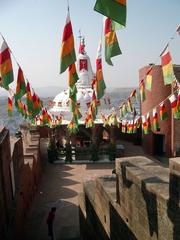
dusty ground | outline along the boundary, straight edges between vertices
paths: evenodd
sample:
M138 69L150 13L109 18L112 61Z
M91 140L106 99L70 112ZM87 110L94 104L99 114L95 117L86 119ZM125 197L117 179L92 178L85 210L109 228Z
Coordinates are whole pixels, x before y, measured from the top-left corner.
M49 239L47 229L46 219L49 211L52 206L56 206L57 208L55 222L54 227L57 240L68 239L75 239L79 237L78 210L78 194L82 189L82 181L95 178L98 176L111 174L114 167L114 163L96 164L90 163L92 164L73 164L69 165L61 164L48 164L45 169L42 178L37 195L34 201L28 221L26 229L26 235L25 239L30 240L44 240Z

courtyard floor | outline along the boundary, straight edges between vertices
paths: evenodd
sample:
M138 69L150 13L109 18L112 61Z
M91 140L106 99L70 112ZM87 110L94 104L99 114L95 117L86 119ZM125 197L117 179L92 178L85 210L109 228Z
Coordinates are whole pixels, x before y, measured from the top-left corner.
M42 175L41 183L40 184L29 215L26 226L26 234L24 239L31 240L49 240L48 231L46 221L47 216L50 209L55 206L57 208L54 226L56 240L79 239L79 228L78 197L78 193L82 191L82 182L88 180L97 178L98 176L107 175L111 175L115 165L107 160L107 162L95 163L89 163L85 164L84 162L80 164L72 163L74 164L67 164L61 163L51 164L47 163L47 164ZM145 156L151 158L152 160L157 161L155 158L144 153L141 146L136 146L130 142L122 141L119 144L123 144L125 148L125 157L138 156Z
M112 170L114 167L114 163L94 163L89 164L49 164L45 167L39 188L37 193L30 213L27 221L26 228L26 234L25 239L30 240L44 240L49 239L46 221L47 216L50 209L55 206L57 208L56 213L54 225L56 240L69 239L78 239L79 235L79 226L78 203L78 193L82 191L82 182L90 179L94 179L98 176L112 174Z

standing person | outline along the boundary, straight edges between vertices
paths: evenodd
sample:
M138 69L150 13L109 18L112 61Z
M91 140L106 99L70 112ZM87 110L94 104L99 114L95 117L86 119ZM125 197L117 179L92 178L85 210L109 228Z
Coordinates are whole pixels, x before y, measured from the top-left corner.
M48 235L52 238L50 239L55 240L54 229L53 228L54 218L55 220L55 215L56 207L52 207L50 212L49 213L46 221L48 225Z

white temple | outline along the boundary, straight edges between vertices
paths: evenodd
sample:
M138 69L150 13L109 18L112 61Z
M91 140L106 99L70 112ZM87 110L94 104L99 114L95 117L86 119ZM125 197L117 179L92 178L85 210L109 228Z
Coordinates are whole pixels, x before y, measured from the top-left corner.
M88 106L89 106L92 100L93 89L92 88L92 82L95 76L93 71L92 68L90 59L85 50L84 38L82 41L80 39L80 44L79 51L77 59L77 65L76 65L79 78L79 79L76 84L77 90L77 102L80 107L80 111L82 115L82 117L79 121L80 124L83 124L88 110ZM63 122L61 123L67 124L71 120L72 116L69 105L69 89L68 89L61 92L54 98L53 102L53 106L49 111L51 114L56 116L61 115L63 120ZM98 112L97 119L95 122L99 123L103 123L102 122L100 118L100 114L101 112L106 115L110 114L111 111L112 113L112 107L110 101L110 100L107 94L105 94L103 98L102 97L100 101L100 105L98 108Z

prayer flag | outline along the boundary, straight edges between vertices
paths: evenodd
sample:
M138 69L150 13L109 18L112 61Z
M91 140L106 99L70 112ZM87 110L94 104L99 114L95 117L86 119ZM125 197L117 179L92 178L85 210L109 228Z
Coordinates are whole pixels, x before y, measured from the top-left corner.
M16 90L15 99L17 100L21 98L21 97L25 95L26 91L26 86L23 73L22 69L19 67L18 72L17 82L16 86Z
M154 131L157 131L159 126L158 123L158 115L155 107L153 110L153 127Z
M177 103L177 108L179 113L180 111L180 87L178 90L178 94L177 99L178 97Z
M145 118L145 116L142 116L142 121L143 133L146 134L144 135L149 134L148 124Z
M101 40L100 40L97 53L96 62L96 82L95 80L96 85L94 86L96 86L96 90L97 98L98 99L102 98L104 95L104 94L106 87L103 76L102 67L102 54L101 49L102 51L102 45Z
M96 96L95 91L93 91L92 98L91 106L90 106L93 119L94 121L96 119L97 111L98 111L97 106L97 100Z
M167 120L168 118L168 114L166 108L164 104L164 102L163 102L159 105L160 107L160 119L163 120Z
M133 110L131 100L129 97L127 100L127 110L128 112L132 112Z
M31 90L29 82L27 82L26 91L26 96L27 108L28 114L31 119L32 116L33 108L33 104Z
M9 88L9 84L14 81L13 71L11 58L10 53L10 51L6 42L4 40L3 42L0 51L0 73L1 77L0 86L6 89L7 91Z
M140 92L141 102L145 101L146 97L145 99L145 86L143 78L140 82Z
M103 123L103 125L105 128L108 124L108 121L104 114L101 113L101 119Z
M152 68L153 70L152 66L148 71L146 75L146 89L150 91L151 91L152 87Z
M68 69L68 79L69 91L69 95L70 99L71 97L75 97L77 92L76 85L77 80L79 79L77 74L76 69L75 63L74 63L70 65Z
M124 26L126 26L126 0L97 0L94 7L94 10L100 13L105 16L109 17L110 18L116 22Z
M76 57L74 45L74 39L71 22L70 18L69 9L68 11L66 21L63 33L62 43L60 57L60 73L62 73L72 64L76 61Z
M137 119L134 120L133 129L133 133L137 133Z
M122 54L122 53L120 49L116 34L116 33L112 28L112 20L109 18L105 17L104 24L105 43L105 58L106 62L110 65L114 65L113 64L111 60L112 57Z
M178 111L178 104L177 106L178 102L178 101L175 95L173 93L169 98L169 99L171 106L172 112L175 119L179 119L180 117Z
M126 121L122 121L122 126L120 127L122 127L121 131L124 133L126 133L126 128L127 124Z
M12 99L9 95L8 100L8 116L11 117L12 115Z
M24 115L24 106L20 98L19 100L15 100L15 105L17 109L18 112L22 114L23 117Z
M151 126L150 115L148 112L146 115L146 120L148 128L148 132L149 131L151 130Z
M163 74L164 80L164 84L167 85L171 84L175 78L174 73L172 62L171 54L170 53L167 49L167 46L161 55L161 62Z
M75 134L78 130L77 124L75 123L73 119L72 119L68 125L67 126L69 133L72 134L74 133Z
M127 113L127 108L125 103L123 103L122 106L122 110L123 118Z

